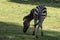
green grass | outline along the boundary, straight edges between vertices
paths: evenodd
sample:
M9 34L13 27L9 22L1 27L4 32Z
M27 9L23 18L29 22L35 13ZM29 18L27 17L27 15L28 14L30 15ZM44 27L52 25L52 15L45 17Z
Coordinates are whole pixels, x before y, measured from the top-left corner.
M36 7L36 4L34 3L35 4L31 3L32 4L28 3L22 3L24 2L20 3L14 2L10 2L6 0L0 0L0 40L35 40L35 36L33 36L31 35L33 31L31 30L33 30L33 26L32 25L33 25L33 21L32 20L31 25L27 32L25 35L22 30L23 30L23 17L29 14L30 10L35 7ZM43 24L44 36L42 37L40 36L40 32L38 33L39 37L37 40L60 40L60 7L57 6L60 6L59 4L55 4L51 5L52 4L46 4L47 10L48 11L48 15L45 20ZM44 3L43 2L43 4L44 4Z

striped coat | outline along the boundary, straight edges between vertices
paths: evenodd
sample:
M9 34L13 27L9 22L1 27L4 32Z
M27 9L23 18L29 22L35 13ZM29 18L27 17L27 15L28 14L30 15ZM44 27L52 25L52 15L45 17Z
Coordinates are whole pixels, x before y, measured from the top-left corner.
M31 20L34 19L34 25L33 36L34 34L37 38L37 33L39 29L40 26L41 28L41 35L43 35L42 26L42 24L44 20L47 15L47 11L45 6L41 5L37 5L39 6L36 6L36 8L33 8L30 12L30 14L29 14L23 18L24 22L23 23L24 26L23 31L25 33L30 25ZM38 28L36 30L36 26L38 25ZM37 21L38 21L38 22L37 23Z
M44 20L47 15L47 10L45 6L41 5L37 6L35 9L34 7L34 12L33 16L35 20L40 20L40 23L44 21ZM35 24L36 24L36 23L35 22Z

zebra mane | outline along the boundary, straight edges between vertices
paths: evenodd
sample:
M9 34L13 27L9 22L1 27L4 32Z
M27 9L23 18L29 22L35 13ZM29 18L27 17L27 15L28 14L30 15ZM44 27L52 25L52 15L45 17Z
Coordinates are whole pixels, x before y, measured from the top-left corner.
M22 19L25 20L27 19L27 21L29 21L30 22L33 18L34 11L33 8L30 12L30 14L29 14Z

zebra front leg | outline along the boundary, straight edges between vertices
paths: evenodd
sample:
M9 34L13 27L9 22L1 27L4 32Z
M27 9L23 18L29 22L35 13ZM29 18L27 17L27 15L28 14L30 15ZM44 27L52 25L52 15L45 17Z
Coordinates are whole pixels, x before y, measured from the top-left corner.
M33 34L31 35L35 35L36 26L34 26Z

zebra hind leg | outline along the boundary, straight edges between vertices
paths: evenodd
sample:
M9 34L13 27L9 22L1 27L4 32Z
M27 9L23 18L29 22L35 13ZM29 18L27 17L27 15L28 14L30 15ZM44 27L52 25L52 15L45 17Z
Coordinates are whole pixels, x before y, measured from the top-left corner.
M43 36L43 32L42 27L41 25L41 36Z

